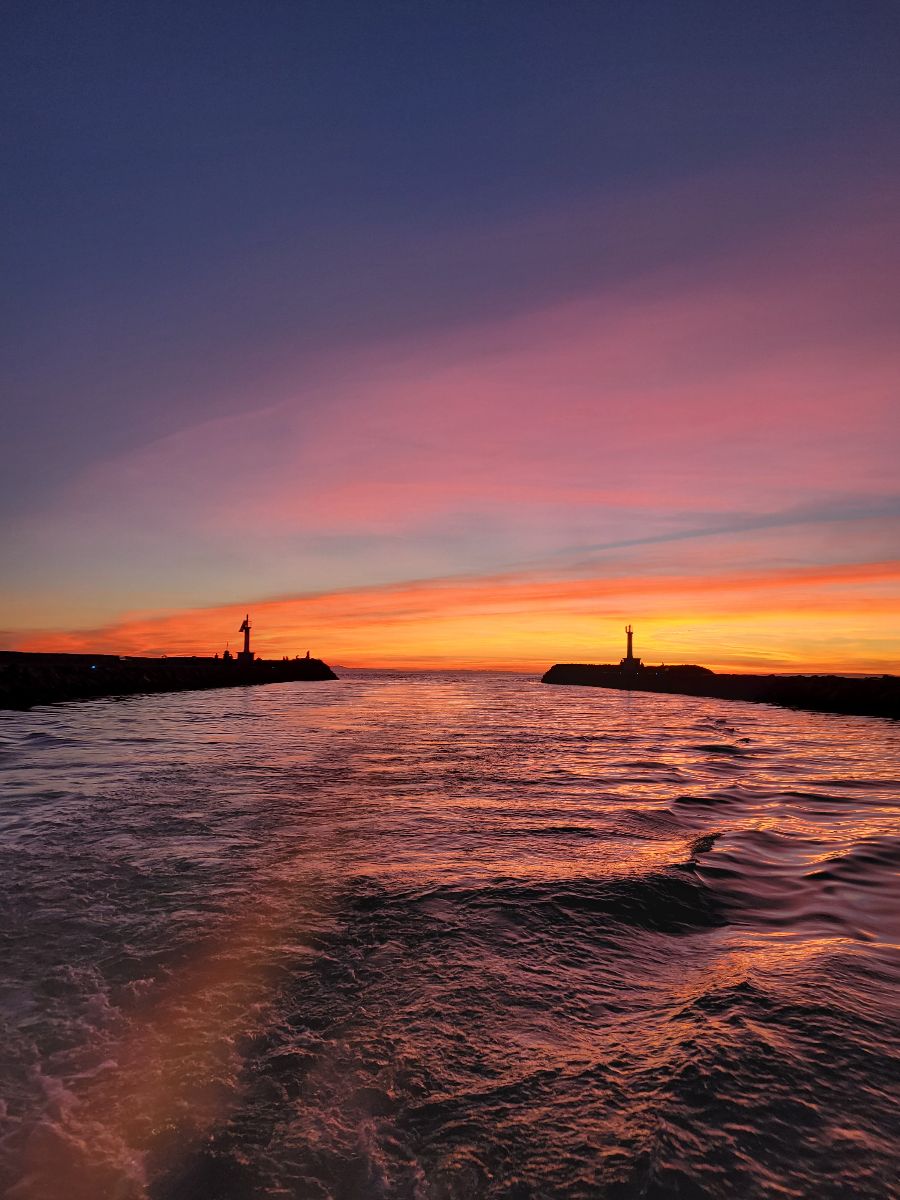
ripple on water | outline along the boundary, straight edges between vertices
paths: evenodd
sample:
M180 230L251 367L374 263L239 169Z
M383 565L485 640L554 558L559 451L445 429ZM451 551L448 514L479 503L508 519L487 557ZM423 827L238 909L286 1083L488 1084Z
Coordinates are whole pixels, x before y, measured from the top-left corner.
M886 1197L895 1187L896 1026L900 731L889 723L698 700L544 688L523 677L368 675L331 684L136 698L11 715L3 728L1 1060L4 1105L0 1184L14 1200L290 1196L444 1199L468 1197Z

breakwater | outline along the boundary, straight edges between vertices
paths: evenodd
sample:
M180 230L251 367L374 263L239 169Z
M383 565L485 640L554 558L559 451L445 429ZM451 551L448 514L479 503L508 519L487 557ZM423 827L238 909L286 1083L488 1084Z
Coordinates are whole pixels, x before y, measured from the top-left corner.
M142 658L107 655L25 653L0 651L0 709L23 709L63 701L145 693L174 692L201 689L257 685L280 682L332 680L338 678L327 664L317 658L300 658L281 660L255 660L247 664L236 660L196 657Z
M876 716L900 719L900 677L889 675L859 678L830 675L766 675L720 674L699 666L646 667L629 670L613 665L575 664L556 664L543 675L542 682L549 684L587 686L633 691L676 694L764 703L805 710L850 715Z

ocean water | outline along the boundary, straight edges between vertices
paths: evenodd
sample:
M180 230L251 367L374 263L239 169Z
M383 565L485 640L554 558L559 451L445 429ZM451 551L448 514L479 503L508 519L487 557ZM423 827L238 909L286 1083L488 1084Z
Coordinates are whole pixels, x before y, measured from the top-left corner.
M897 724L693 698L544 686L524 676L351 674L338 681L82 703L0 716L0 1014L0 1192L12 1200L233 1200L253 1197L350 1198L896 1197L900 1066L900 728Z

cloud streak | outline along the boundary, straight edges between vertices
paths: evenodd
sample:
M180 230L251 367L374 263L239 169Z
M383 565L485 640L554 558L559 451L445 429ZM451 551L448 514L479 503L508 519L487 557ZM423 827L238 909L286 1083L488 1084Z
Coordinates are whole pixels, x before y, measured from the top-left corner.
M900 596L900 560L843 565L711 575L611 575L577 579L515 575L426 581L260 601L252 607L257 649L270 657L312 651L351 666L420 668L430 666L539 670L553 661L619 658L619 627L630 619L638 625L644 659L701 662L721 668L895 671L900 665L895 619ZM19 648L146 654L208 654L223 648L236 619L237 606L219 606L162 614L135 615L105 627L70 633L24 635L16 639Z

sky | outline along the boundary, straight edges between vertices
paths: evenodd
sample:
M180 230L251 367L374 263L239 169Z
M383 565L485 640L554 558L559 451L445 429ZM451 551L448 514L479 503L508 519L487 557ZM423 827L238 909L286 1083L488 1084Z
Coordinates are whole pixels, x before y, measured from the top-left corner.
M900 671L900 6L885 2L470 2L56 3L10 0L0 52L3 438L0 495L0 647L175 654L220 652L250 610L257 650L272 655L312 652L342 666L542 669L554 661L617 661L629 621L644 661L694 661L722 669Z

